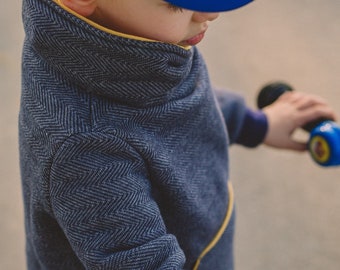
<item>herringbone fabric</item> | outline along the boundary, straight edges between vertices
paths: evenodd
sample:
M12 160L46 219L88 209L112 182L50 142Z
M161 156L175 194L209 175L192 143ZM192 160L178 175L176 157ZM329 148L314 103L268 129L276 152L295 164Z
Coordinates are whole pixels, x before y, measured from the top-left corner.
M185 50L177 46L155 42L145 42L112 35L95 28L65 11L50 0L23 0L23 14L26 36L23 52L22 95L19 127L20 131L20 153L25 212L28 269L190 269L204 248L211 242L222 223L229 203L228 182L228 134L225 121L233 127L229 133L231 142L238 140L247 111L242 100L236 96L226 95L216 98L211 89L204 63L196 48ZM202 269L232 269L232 240L233 228L230 224L226 233L202 262ZM217 99L221 102L222 112L218 106Z

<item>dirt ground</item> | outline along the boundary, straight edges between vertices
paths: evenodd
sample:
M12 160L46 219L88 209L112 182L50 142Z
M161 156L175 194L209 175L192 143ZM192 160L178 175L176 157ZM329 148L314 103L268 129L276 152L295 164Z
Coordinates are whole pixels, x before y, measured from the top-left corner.
M316 165L307 154L276 150L263 146L253 149L247 149L234 145L231 150L231 177L235 188L237 208L237 226L235 250L236 269L243 270L299 269L318 270L323 269L338 270L340 263L340 181L340 167L322 168ZM340 26L340 1L328 0L259 0L241 9L221 15L219 19L212 23L205 39L199 46L205 56L210 72L212 82L219 87L231 89L243 95L250 106L255 108L255 99L260 87L269 81L282 80L289 82L296 90L319 94L330 102L340 117ZM21 19L21 2L17 0L3 1L0 13L0 130L0 171L1 175L0 190L0 209L2 218L0 224L0 269L13 270L25 270L23 210L18 164L17 119L20 95L20 59L23 34ZM300 132L296 135L301 139L309 138L307 134Z

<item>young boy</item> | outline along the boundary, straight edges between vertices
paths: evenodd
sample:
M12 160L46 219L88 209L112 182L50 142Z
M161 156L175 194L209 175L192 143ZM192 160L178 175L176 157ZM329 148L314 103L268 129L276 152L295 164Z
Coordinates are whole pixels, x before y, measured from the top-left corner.
M263 142L274 147L305 151L305 143L295 142L291 137L292 131L319 116L334 118L333 111L318 97L296 93L286 94L262 112L248 109L241 98L234 94L212 90L204 62L195 45L200 42L208 28L208 23L218 17L218 12L238 7L250 1L225 1L209 0L209 5L204 6L207 1L119 0L24 0L23 14L26 36L23 52L22 93L20 117L20 155L25 211L27 263L30 269L233 269L232 247L234 224L232 184L228 181L228 148L233 142L253 147Z

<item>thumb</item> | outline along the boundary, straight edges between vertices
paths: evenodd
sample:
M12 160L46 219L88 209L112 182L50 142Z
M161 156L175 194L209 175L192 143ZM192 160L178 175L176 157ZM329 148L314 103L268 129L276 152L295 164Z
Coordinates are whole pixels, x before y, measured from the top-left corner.
M307 144L303 142L300 142L292 140L287 144L287 149L293 150L296 151L302 152L307 150Z

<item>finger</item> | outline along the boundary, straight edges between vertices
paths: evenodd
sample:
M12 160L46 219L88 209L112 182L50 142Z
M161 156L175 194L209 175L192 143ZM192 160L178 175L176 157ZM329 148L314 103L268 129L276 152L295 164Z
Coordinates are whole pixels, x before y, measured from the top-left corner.
M293 150L296 151L302 152L307 150L307 144L302 142L294 141L293 140L287 145L287 149Z
M295 92L294 92L289 91L285 92L277 99L281 101L294 102L294 100L298 99L299 97L296 95L299 93Z
M279 99L280 101L289 103L295 107L295 109L299 110L303 110L307 108L319 105L328 106L326 101L322 98L318 96L311 94L307 94L299 92L285 92Z
M302 110L303 110L310 107L317 106L327 106L327 104L325 100L319 97L313 96L302 96L301 98L297 99L294 103L297 109Z
M315 106L305 109L299 113L297 118L296 119L296 123L298 126L302 126L308 123L318 119L323 118L333 120L337 119L336 118L334 111L330 108L326 106L322 106L318 105L319 106Z

